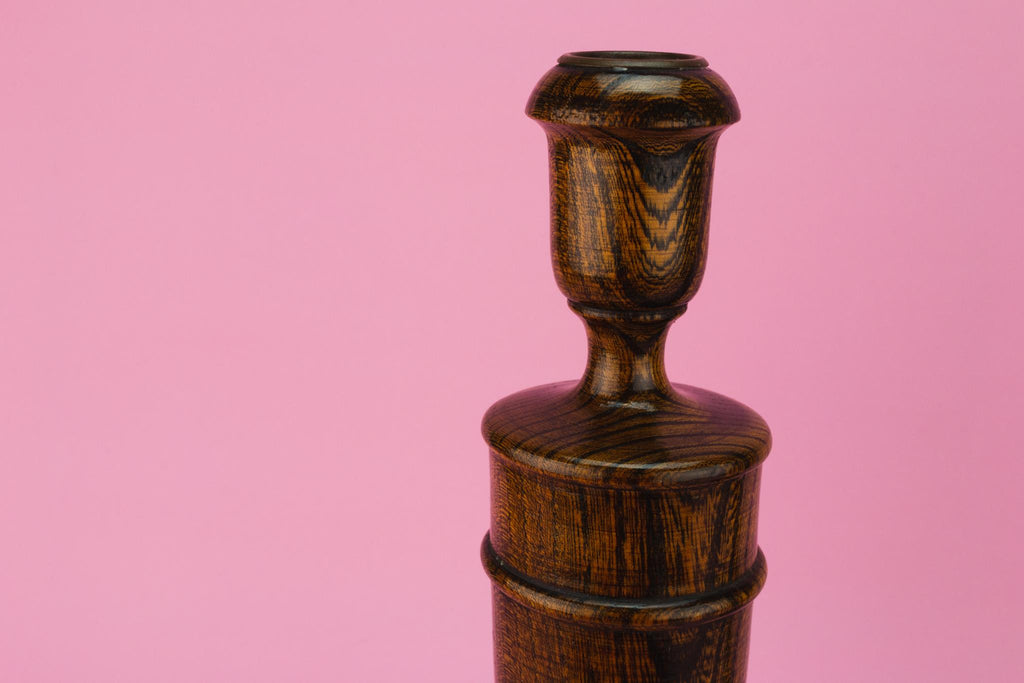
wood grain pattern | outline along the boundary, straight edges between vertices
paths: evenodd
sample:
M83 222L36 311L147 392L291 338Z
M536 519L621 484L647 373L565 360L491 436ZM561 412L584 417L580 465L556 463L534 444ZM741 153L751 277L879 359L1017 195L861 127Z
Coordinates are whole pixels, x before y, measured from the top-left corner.
M500 681L685 681L693 683L744 681L751 603L765 580L765 561L755 542L760 466L770 448L770 432L761 418L747 406L712 392L668 381L663 358L667 330L698 290L705 266L712 173L717 136L740 116L729 87L698 57L660 53L581 53L567 56L541 79L526 109L547 132L550 154L553 264L558 285L587 327L588 365L583 379L527 389L497 402L485 415L482 430L491 450L492 525L480 551L494 589L496 677Z

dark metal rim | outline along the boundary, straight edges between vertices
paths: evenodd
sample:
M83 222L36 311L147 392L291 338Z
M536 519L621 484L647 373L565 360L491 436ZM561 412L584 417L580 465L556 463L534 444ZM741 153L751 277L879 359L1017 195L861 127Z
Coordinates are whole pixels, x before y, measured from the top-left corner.
M559 65L566 66L620 70L641 69L694 69L708 67L708 62L700 56L680 53L645 51L583 51L564 54L558 60Z

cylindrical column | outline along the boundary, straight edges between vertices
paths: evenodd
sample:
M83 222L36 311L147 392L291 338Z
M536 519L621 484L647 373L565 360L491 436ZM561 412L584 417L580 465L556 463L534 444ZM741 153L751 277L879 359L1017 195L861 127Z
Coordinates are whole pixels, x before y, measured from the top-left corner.
M715 144L720 133L740 116L732 93L701 57L668 53L602 52L565 54L537 85L526 111L546 129L550 148L553 264L559 286L588 330L589 363L583 379L527 389L495 403L484 418L483 431L491 450L492 516L481 554L493 582L496 679L500 681L643 681L728 682L745 680L751 602L765 581L765 561L755 542L760 465L771 446L768 428L758 415L740 403L709 391L668 382L662 354L668 326L683 312L699 286L706 259L707 227Z

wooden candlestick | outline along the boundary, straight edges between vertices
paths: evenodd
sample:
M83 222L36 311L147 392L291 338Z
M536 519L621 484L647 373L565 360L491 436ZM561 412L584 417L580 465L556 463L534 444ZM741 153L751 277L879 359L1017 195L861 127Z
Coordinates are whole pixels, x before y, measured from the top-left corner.
M482 427L491 452L492 513L490 530L482 545L483 562L492 580L496 676L500 682L567 681L744 681L752 602L765 581L765 561L755 542L760 465L771 446L765 421L744 405L712 392L667 381L662 357L667 329L695 294L704 270L713 160L718 135L740 115L730 88L700 57L670 53L601 52L566 54L538 83L526 110L547 132L550 153L553 263L558 285L586 326L590 355L583 380L535 387L500 400L486 414Z

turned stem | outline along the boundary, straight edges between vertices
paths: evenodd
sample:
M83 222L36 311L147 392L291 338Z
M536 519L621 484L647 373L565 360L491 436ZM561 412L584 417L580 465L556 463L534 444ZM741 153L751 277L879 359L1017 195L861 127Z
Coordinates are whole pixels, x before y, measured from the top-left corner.
M570 306L584 320L588 341L588 363L578 388L581 394L614 402L622 402L635 407L644 405L644 400L656 396L667 397L674 394L666 373L664 362L665 343L671 322L685 310L685 306L641 312L629 312L595 308L571 301Z

